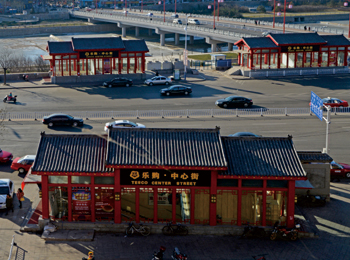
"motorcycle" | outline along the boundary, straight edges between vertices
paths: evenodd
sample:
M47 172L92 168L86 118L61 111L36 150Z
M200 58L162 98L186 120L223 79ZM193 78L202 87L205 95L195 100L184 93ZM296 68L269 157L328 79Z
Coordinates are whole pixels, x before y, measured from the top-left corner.
M11 97L7 95L6 95L3 100L4 103L8 102L12 102L16 103L17 99L17 95Z
M266 260L265 256L269 254L260 254L262 255L253 256L252 255L253 259L258 260Z
M279 226L279 222L276 222L274 225L274 229L271 234L270 236L270 240L276 240L277 238L277 237L289 239L293 241L295 241L298 237L298 231L300 228L300 224L296 224L294 228L287 228L284 226Z
M185 226L179 223L175 225L174 225L170 222L166 224L167 225L163 227L162 232L165 235L187 235L188 233L188 228Z
M187 255L183 253L181 253L177 247L175 247L172 255L172 259L175 260L187 260Z
M265 232L264 228L259 227L255 226L256 227L251 226L248 222L245 228L244 226L244 231L242 235L241 234L241 238L250 237L255 237L262 238L266 236L266 232Z
M158 252L154 252L153 257L152 255L152 260L163 260L164 253L166 249L165 247L161 246Z

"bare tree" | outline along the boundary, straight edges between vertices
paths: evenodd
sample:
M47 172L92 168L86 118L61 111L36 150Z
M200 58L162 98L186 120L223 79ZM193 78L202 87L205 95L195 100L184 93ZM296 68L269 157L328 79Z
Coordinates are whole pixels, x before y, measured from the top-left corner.
M37 67L38 70L42 72L42 71L46 71L47 67L47 65L43 59L39 56L34 60L34 63Z
M13 57L15 52L11 49L5 47L5 48L0 49L0 65L4 71L4 83L2 84L6 85L6 74L7 70L11 65L12 61L12 57Z

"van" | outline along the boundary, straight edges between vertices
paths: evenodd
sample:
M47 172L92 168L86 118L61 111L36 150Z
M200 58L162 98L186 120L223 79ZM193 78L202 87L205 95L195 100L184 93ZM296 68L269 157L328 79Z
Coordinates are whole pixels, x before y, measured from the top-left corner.
M200 25L200 24L199 20L195 19L189 19L188 22L188 24L196 25Z
M9 193L13 199L14 193L15 195L15 190L13 182L9 179L0 179L0 209L5 209L6 207L6 198Z
M182 25L182 23L181 19L174 19L173 22L173 24L178 24Z

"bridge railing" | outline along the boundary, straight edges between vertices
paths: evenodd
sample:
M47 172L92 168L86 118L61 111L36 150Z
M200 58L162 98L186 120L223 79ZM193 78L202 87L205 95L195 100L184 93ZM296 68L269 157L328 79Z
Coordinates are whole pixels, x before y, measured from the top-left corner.
M264 108L259 108L237 109L193 109L171 110L145 110L123 111L69 111L35 112L2 112L0 116L2 119L11 121L12 120L40 120L45 116L56 113L63 113L88 120L89 119L103 119L110 120L114 119L147 118L182 118L205 117L227 117L264 116L304 116L312 114L309 107L299 108ZM331 113L335 115L340 114L350 114L350 107L346 107L344 108L332 108Z

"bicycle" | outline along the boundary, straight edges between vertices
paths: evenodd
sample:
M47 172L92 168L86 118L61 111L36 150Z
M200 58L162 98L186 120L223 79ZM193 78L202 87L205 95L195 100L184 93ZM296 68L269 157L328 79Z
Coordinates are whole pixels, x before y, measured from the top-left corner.
M174 225L170 222L169 221L166 225L166 226L163 227L162 232L165 235L188 235L188 228L185 226L179 223Z
M265 256L269 254L259 254L261 255L253 256L252 255L253 259L258 260L266 260ZM258 257L260 258L257 258Z
M132 221L126 229L126 235L132 235L137 232L144 236L148 236L150 233L150 227L139 224L139 225L137 228Z

